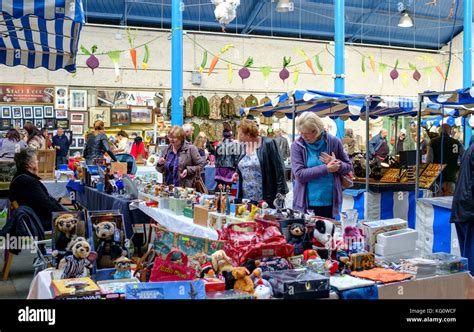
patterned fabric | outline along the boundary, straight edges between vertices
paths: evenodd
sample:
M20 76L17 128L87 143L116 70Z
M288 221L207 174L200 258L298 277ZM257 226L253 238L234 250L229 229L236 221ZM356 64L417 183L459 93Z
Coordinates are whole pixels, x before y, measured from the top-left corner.
M185 106L185 117L193 117L193 108L195 99L196 98L192 95L188 97Z
M193 112L194 116L203 117L208 117L210 112L209 102L208 102L207 98L203 96L198 96L194 101L193 108Z
M262 269L262 272L266 272L279 271L292 269L291 263L286 259L281 257L267 257L262 259L261 258L259 267Z
M228 95L227 95L222 98L221 103L220 110L221 108L221 116L224 118L231 118L235 117L235 105L233 99L233 98Z
M240 113L240 109L241 107L245 107L245 100L242 96L238 95L232 100L234 101L235 111L235 116L239 118L241 117Z
M256 97L251 94L251 95L246 98L245 101L245 106L248 107L258 106L258 101Z
M216 135L215 127L212 124L208 123L202 123L200 126L200 131L205 133L209 141L213 142L218 140L217 136Z
M199 124L195 123L191 123L191 125L192 125L194 129L192 137L192 141L193 143L198 136L200 132L200 128Z
M373 300L377 300L378 298L378 289L376 285L368 287L351 289L339 292L338 291L339 298L345 300L358 299Z
M217 95L215 95L209 99L210 109L209 119L221 119L221 113L220 115L221 108L220 110L221 104L221 98Z
M65 258L66 264L66 266L61 277L61 279L75 278L86 276L86 273L85 268L89 266L90 262L86 259L78 259L72 255L70 255Z
M246 154L239 163L238 166L243 178L242 181L243 194L243 198L251 200L255 202L259 202L263 198L262 183L263 183L260 162L256 153L250 155Z

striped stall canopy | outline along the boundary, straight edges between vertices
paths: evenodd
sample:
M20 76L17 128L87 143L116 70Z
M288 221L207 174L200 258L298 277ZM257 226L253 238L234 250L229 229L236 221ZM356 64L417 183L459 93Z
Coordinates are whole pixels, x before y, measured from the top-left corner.
M76 57L80 33L82 26L85 22L82 4L82 0L0 0L0 63L9 66L23 65L29 68L43 67L52 71L62 69L72 72L76 72Z

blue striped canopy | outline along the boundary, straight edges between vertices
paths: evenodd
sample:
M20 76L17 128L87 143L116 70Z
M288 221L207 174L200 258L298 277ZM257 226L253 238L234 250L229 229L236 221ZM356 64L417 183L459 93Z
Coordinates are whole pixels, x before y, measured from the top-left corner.
M0 63L9 66L23 65L29 68L43 67L52 71L62 69L72 72L76 72L76 57L80 32L85 21L82 4L82 0L0 0Z

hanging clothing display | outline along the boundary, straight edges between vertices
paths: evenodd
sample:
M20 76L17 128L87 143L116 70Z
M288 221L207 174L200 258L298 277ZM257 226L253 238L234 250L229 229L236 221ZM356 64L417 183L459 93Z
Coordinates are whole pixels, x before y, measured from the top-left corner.
M252 94L246 98L245 101L245 107L251 107L258 106L258 99L254 96Z
M191 95L187 98L185 106L185 117L193 117L193 109L195 98L193 95Z
M241 117L240 112L240 108L245 107L245 100L242 96L238 95L232 100L234 100L235 112L235 116L239 118Z
M209 101L210 107L210 111L209 118L212 119L217 119L215 120L221 119L220 106L221 108L221 98L217 95L215 95L211 97Z
M215 128L214 124L208 123L202 123L200 126L200 131L206 134L208 140L213 142L217 140L218 140L216 135Z
M235 107L233 98L228 95L227 95L222 98L220 107L221 113L222 118L231 118L235 117Z
M203 117L209 117L210 110L209 103L206 97L202 96L198 96L194 101L193 108L193 112L194 116Z
M167 111L169 118L171 118L172 110L172 98L170 98L167 105ZM186 109L186 101L184 101L183 110L183 116L184 116Z
M263 116L263 113L260 117L260 124L267 125L271 126L273 123L273 116L267 117ZM266 96L260 100L260 105L262 105L272 100L267 96Z

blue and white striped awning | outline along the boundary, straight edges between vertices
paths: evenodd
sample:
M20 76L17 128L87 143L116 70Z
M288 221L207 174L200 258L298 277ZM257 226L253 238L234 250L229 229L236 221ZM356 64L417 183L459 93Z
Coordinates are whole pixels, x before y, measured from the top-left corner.
M70 72L76 72L76 57L80 33L82 26L85 22L82 0L0 0L0 63L9 66L23 65L29 68L43 67L53 71L63 68Z

